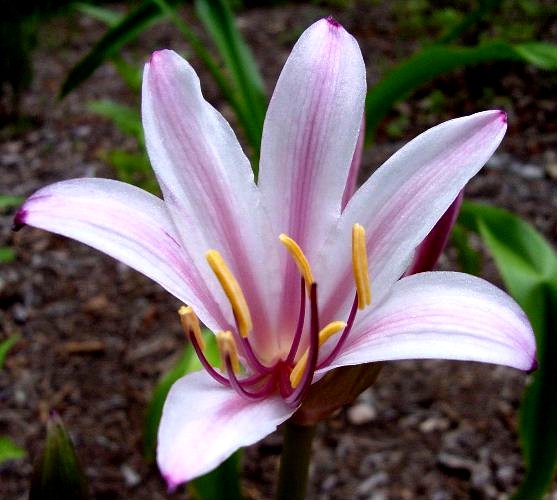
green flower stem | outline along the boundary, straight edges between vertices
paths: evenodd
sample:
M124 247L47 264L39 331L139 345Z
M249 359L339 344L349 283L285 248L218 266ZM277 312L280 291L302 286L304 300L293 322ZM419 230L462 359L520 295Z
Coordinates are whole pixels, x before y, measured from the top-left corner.
M307 484L312 444L313 438L315 434L315 425L308 426L300 425L287 421L284 427L283 448L280 463L279 476L275 500L304 500L306 495Z

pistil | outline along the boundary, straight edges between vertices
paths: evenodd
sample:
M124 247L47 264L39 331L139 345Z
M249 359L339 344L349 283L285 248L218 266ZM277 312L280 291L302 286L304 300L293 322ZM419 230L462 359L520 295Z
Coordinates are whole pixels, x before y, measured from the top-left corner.
M319 323L317 301L317 286L314 282L311 287L310 292L310 309L311 313L310 326L310 339L308 353L308 360L298 385L294 388L290 395L284 398L286 403L294 407L300 403L305 393L311 384L316 367L318 358L319 344Z
M298 319L296 329L288 355L286 359L286 364L289 365L293 363L295 359L298 350L302 335L305 318L305 308L306 298L304 282L304 278L302 276L301 280L300 303L300 307Z

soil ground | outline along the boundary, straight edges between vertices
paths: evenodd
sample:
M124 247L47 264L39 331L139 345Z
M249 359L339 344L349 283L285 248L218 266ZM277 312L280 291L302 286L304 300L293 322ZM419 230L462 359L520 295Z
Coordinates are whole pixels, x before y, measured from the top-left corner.
M22 338L10 352L0 376L0 435L9 436L28 451L27 458L1 466L0 498L25 499L33 461L42 446L48 412L56 408L70 431L96 499L152 500L183 497L184 492L168 495L155 466L142 459L142 429L144 411L156 381L175 361L185 342L176 315L177 301L142 275L80 244L30 227L11 234L11 214L1 215L0 244L16 248L17 260L0 268L0 319L4 337L19 332ZM517 415L522 392L529 376L509 368L470 363L435 361L407 361L387 364L375 386L361 395L355 403L320 425L315 442L308 499L506 499L523 474L517 438ZM486 65L441 78L397 107L387 122L401 127L398 133L384 124L377 136L377 145L364 155L362 180L394 150L419 132L444 119L503 105L509 113L509 133L495 157L467 188L467 196L515 211L557 244L557 134L555 76L517 63ZM0 142L1 192L26 196L38 188L58 180L83 176L115 177L114 171L100 159L113 148L135 149L135 143L110 124L87 111L86 102L103 97L138 106L137 96L130 93L110 65L106 65L61 103L55 99L66 72L87 51L104 30L98 22L74 15L53 19L43 26L35 56L35 81L23 101L23 111L33 118L33 125L18 132L3 130ZM241 14L238 20L261 65L268 90L272 87L295 39L313 20L333 12L361 44L371 86L391 61L413 52L417 43L401 28L395 11L377 2L356 2L343 11L308 4L253 9ZM245 450L243 491L251 499L270 499L281 447L280 432ZM128 60L143 61L155 49L166 47L190 54L173 27L160 25L124 53ZM205 96L229 116L230 112L204 72L200 71ZM556 38L555 18L540 23L534 35L548 39ZM438 267L456 270L454 249L448 248ZM488 258L483 277L501 283Z

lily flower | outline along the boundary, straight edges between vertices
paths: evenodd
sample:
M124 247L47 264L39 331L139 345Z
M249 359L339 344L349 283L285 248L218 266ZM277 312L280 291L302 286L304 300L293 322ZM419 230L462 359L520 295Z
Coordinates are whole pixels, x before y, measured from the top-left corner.
M158 464L170 488L210 471L240 447L254 443L273 431L299 408L310 386L334 368L378 361L435 358L497 363L528 371L535 363L535 343L531 327L523 311L508 295L482 279L455 272L426 272L403 277L418 247L457 198L467 181L482 167L504 138L507 117L503 111L486 111L442 123L417 137L392 156L350 197L355 178L351 166L360 131L366 90L364 62L357 42L332 18L317 21L301 35L284 67L270 102L263 129L259 181L256 185L249 163L227 121L203 98L197 74L188 63L171 50L156 51L144 68L142 114L148 153L165 201L133 186L107 179L76 179L49 185L31 196L16 214L16 226L27 224L77 239L110 255L150 277L187 305L178 311L185 330L206 369L179 379L168 395L159 429ZM213 368L205 358L200 321L216 333L223 366Z

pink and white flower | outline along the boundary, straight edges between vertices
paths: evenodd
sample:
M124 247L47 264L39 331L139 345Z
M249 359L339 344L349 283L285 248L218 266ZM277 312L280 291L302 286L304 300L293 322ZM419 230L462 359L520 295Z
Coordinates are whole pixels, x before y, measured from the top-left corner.
M529 370L535 364L535 341L526 315L510 297L482 279L454 272L427 272L403 277L419 245L498 146L506 130L506 114L500 111L488 111L444 122L417 137L392 156L352 195L355 168L351 166L362 124L366 88L364 63L357 42L331 17L314 23L300 38L285 65L269 105L263 132L259 181L256 185L249 162L228 123L202 96L199 80L191 66L171 50L155 51L145 68L143 84L143 122L148 152L165 201L128 184L106 179L75 179L47 186L31 196L16 215L16 225L27 224L80 240L141 271L190 307L182 309L182 320L207 370L185 376L172 387L165 405L159 433L158 463L170 487L210 471L237 449L262 439L296 411L310 385L334 367L387 360L434 358L480 361ZM218 335L224 365L220 371L205 361L196 317Z

